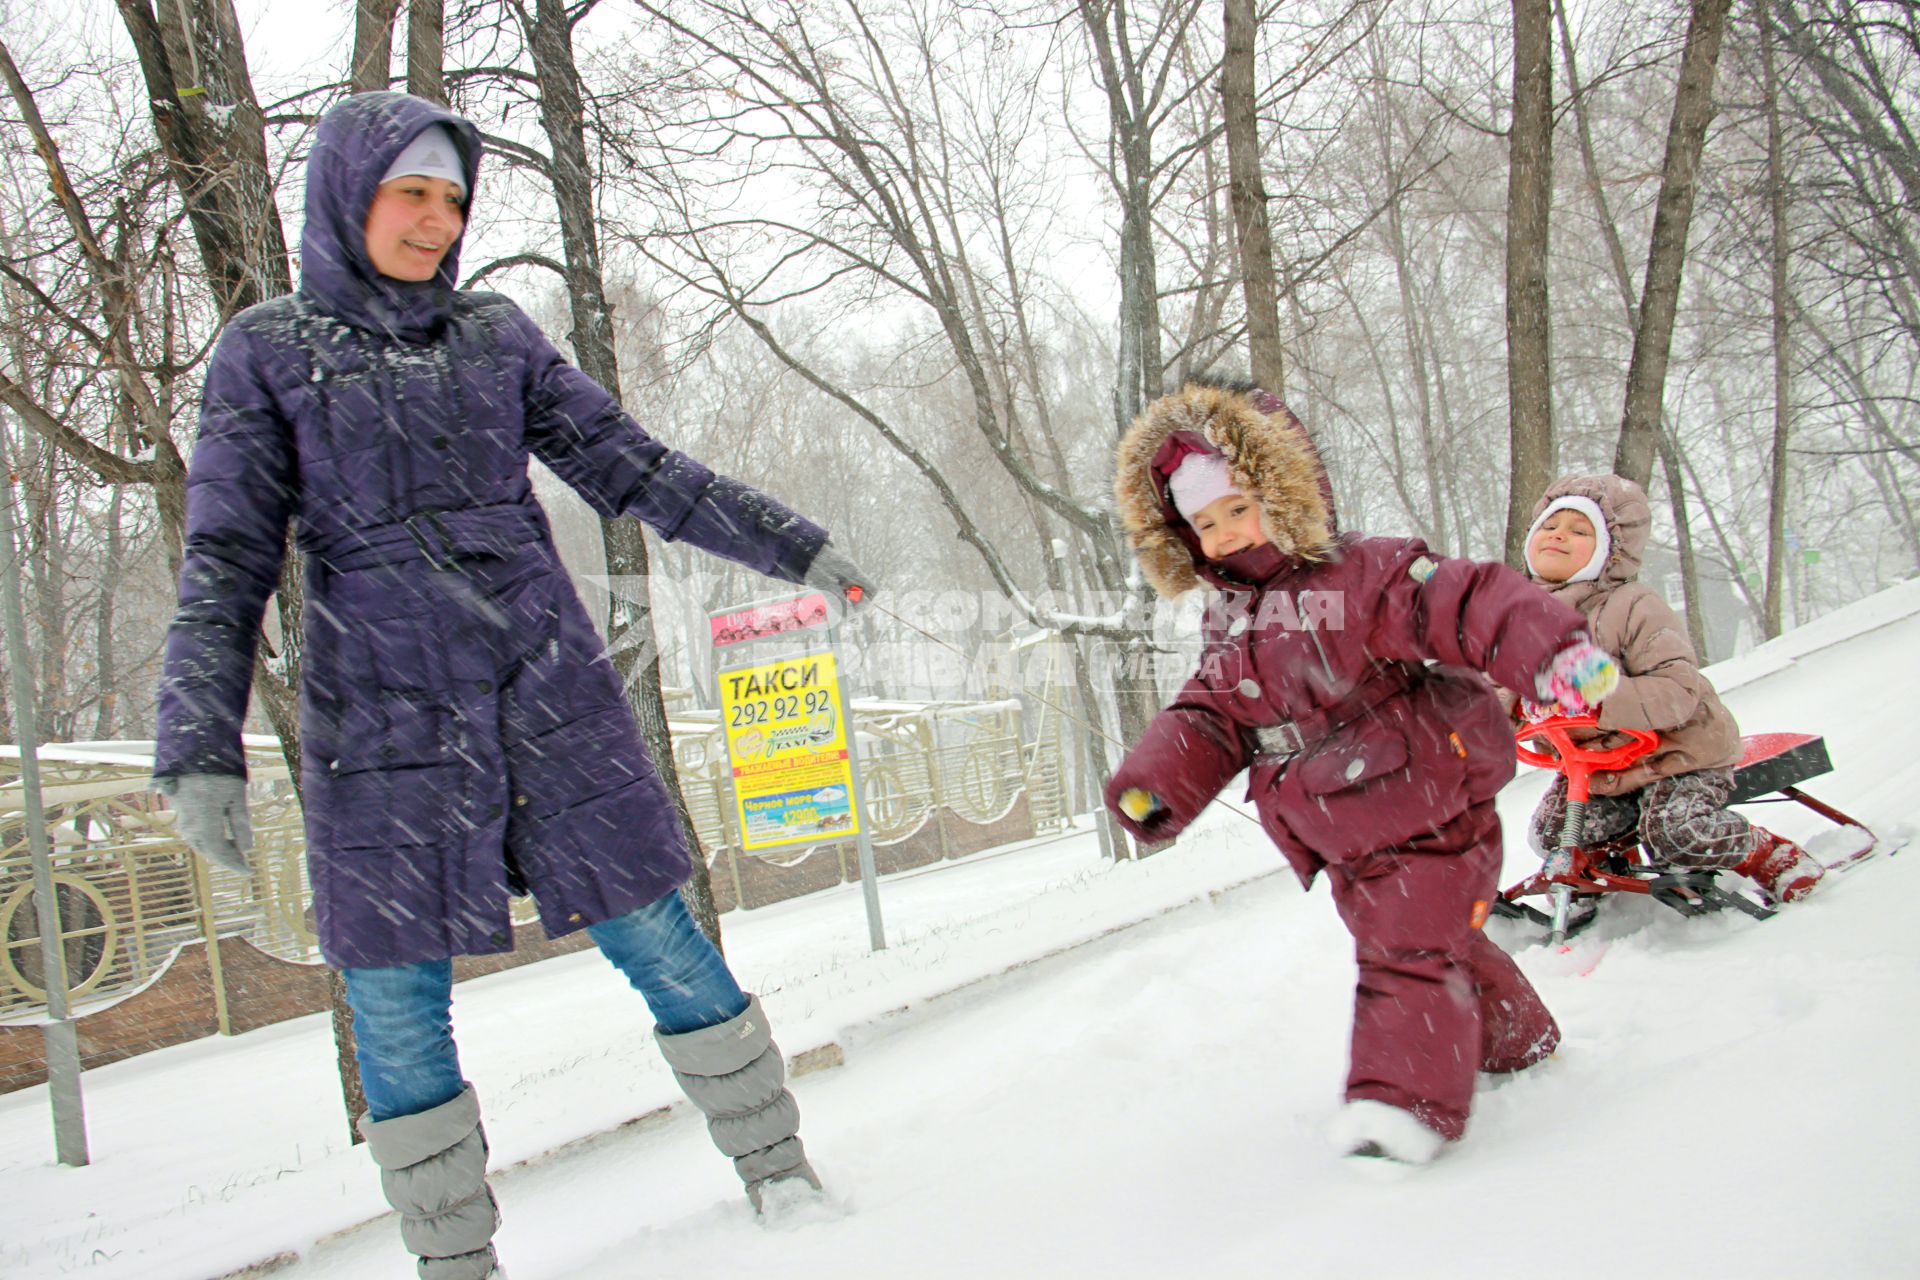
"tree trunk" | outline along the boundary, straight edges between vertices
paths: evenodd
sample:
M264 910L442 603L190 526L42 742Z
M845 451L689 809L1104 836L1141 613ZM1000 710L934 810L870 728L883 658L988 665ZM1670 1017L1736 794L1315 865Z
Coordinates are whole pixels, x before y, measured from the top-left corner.
M1509 502L1504 549L1508 564L1524 563L1524 541L1534 501L1552 479L1553 452L1548 277L1548 252L1552 173L1552 125L1551 0L1513 0L1513 110L1509 140L1510 161L1507 215L1506 293L1510 442Z
M389 89L391 76L392 38L399 0L355 0L354 40L348 87L353 94ZM411 68L411 34L409 51Z
M116 621L115 602L124 568L124 537L121 525L125 500L124 490L116 486L112 491L106 511L106 545L96 623L95 660L99 683L93 738L103 741L114 739L118 710L118 676L114 633Z
M448 104L444 78L444 0L409 0L407 67L407 92L443 106Z
M1153 116L1145 74L1127 38L1127 10L1120 4L1080 0L1079 9L1095 50L1111 124L1111 149L1117 156L1118 173L1111 175L1122 210L1119 243L1119 354L1114 408L1117 432L1123 432L1149 401L1163 393L1160 318L1154 246Z
M231 0L182 0L164 5L164 17L157 19L149 0L116 0L142 67L154 126L185 209L223 321L247 306L292 291L290 267L266 153L263 116L256 101Z
M1701 664L1711 663L1703 606L1698 589L1697 557L1694 551L1684 472L1678 453L1678 446L1670 431L1663 430L1658 441L1675 524L1678 560L1681 579L1683 611L1692 644Z
M571 44L571 24L564 0L536 0L531 16L521 11L540 89L541 120L551 151L552 178L564 252L574 354L579 367L618 400L621 396L619 372L595 226L594 189L584 136L582 90ZM681 792L661 693L658 644L655 640L648 587L649 557L641 524L624 517L601 523L607 573L615 592L608 630L626 612L626 626L611 656L672 803L674 821L692 857L692 875L682 892L696 921L718 948L722 942L706 859Z
M1682 54L1678 88L1670 122L1643 289L1627 383L1622 423L1613 471L1644 486L1649 482L1663 408L1663 394L1696 187L1697 171L1713 106L1713 83L1730 0L1693 0L1689 25Z
M1221 83L1229 173L1229 196L1233 216L1247 322L1250 375L1255 382L1277 396L1285 397L1285 361L1279 326L1278 289L1273 259L1255 104L1255 0L1224 0L1225 46Z
M1764 629L1768 639L1781 635L1784 580L1789 552L1785 540L1788 513L1788 451L1791 397L1788 254L1784 167L1773 32L1764 9L1765 0L1759 0L1758 29L1762 70L1763 109L1766 117L1770 292L1772 305L1772 357L1773 427L1771 447L1767 563L1764 603Z
M149 0L115 0L142 66L153 123L185 210L222 323L250 305L292 292L291 270L266 153L264 118L255 97L232 0L173 0L158 18ZM265 645L255 656L255 693L281 743L297 795L300 787L301 747L297 709L298 648L302 634L302 559L289 537L277 603L284 652L279 672L267 665ZM365 1109L343 986L331 979L337 1058L351 1142L361 1141L352 1120ZM168 473L154 488L163 526L170 532L168 555L177 573L185 518L184 474ZM178 459L170 442L162 442L156 460Z
M1639 310L1624 249L1599 170L1586 103L1564 5L1556 0L1555 9L1570 100L1586 186L1608 253L1608 260L1629 333L1638 327ZM1676 527L1676 538L1682 586L1682 608L1696 652L1706 662L1708 650L1703 604L1699 598L1697 558L1694 549L1685 485L1685 471L1678 453L1679 443L1664 418L1658 442Z

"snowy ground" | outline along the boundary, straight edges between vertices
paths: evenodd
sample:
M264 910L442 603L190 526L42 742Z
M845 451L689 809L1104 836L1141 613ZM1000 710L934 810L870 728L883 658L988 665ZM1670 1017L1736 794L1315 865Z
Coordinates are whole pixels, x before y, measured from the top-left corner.
M462 985L454 1010L465 1062L484 1102L505 1223L499 1243L515 1280L777 1274L794 1277L1127 1276L1916 1276L1920 1260L1908 1223L1920 1185L1920 1096L1910 1084L1920 1045L1920 852L1873 862L1772 921L1695 920L1620 906L1567 956L1534 945L1518 953L1568 1033L1564 1049L1543 1068L1485 1089L1469 1137L1430 1168L1387 1182L1355 1176L1323 1143L1343 1075L1352 961L1324 888L1304 896L1250 821L1220 806L1175 851L1141 864L1105 865L1086 832L887 881L882 890L891 949L871 956L857 888L726 918L730 958L764 998L789 1053L836 1042L846 1065L797 1080L809 1145L832 1194L758 1223L685 1106L628 1125L678 1096L647 1035L643 1006L594 954ZM54 1165L45 1089L0 1096L0 1276L202 1280L283 1254L287 1280L398 1280L412 1274L364 1154L347 1146L325 1021L313 1017L237 1038L177 1046L86 1075L91 1166ZM1743 726L1824 732L1837 772L1810 789L1893 835L1920 827L1920 772L1903 737L1920 716L1910 662L1920 647L1920 584L1906 584L1714 671ZM1509 832L1518 832L1545 779L1533 774L1502 797ZM1803 809L1755 811L1788 835L1815 836L1827 825ZM1510 849L1510 879L1531 861Z

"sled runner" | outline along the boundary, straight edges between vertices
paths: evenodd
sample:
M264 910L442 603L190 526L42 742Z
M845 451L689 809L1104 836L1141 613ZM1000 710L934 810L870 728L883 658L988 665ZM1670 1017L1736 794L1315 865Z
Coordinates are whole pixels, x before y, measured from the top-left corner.
M1521 727L1515 735L1521 761L1560 772L1568 778L1567 818L1560 846L1549 853L1543 868L1503 892L1492 908L1495 915L1527 920L1547 928L1555 945L1592 923L1605 894L1639 893L1688 917L1732 907L1761 920L1774 915L1775 909L1717 884L1717 870L1663 868L1654 862L1649 851L1632 835L1591 848L1576 843L1594 772L1622 770L1658 745L1657 733L1622 730L1629 741L1606 749L1575 744L1571 733L1598 727L1593 716L1557 716ZM1816 734L1764 733L1745 736L1729 804L1798 802L1838 825L1860 828L1867 844L1828 867L1829 871L1865 859L1877 850L1878 840L1865 824L1802 791L1799 784L1832 771L1824 740ZM1521 899L1546 896L1551 908L1545 911ZM1546 752L1528 744L1545 742Z

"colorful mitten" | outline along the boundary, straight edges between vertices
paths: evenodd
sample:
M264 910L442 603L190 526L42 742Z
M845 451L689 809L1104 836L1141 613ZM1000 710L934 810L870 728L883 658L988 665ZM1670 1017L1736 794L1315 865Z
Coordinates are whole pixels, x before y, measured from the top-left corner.
M1569 715L1589 715L1617 687L1620 677L1619 667L1613 658L1591 642L1582 640L1554 655L1535 682L1541 699L1554 701Z
M1165 807L1160 798L1149 791L1139 788L1129 788L1121 793L1118 803L1120 810L1129 818L1138 823L1148 823L1154 814Z
M1555 717L1561 713L1559 707L1550 701L1543 702L1528 698L1522 698L1519 703L1519 709L1523 722L1531 724Z

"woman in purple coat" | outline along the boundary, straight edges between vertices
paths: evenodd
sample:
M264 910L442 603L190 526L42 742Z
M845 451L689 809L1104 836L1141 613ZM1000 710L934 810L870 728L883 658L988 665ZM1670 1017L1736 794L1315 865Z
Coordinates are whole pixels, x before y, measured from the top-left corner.
M1476 1071L1515 1072L1549 1055L1559 1040L1553 1019L1514 962L1480 931L1497 888L1502 846L1493 796L1515 771L1514 745L1502 706L1481 676L1577 710L1600 700L1616 677L1611 661L1585 640L1582 616L1500 565L1437 557L1417 540L1336 535L1318 457L1304 430L1278 399L1246 385L1193 383L1151 404L1120 441L1116 487L1117 507L1145 576L1168 599L1203 583L1218 590L1206 614L1200 669L1127 755L1106 788L1107 802L1138 837L1162 842L1176 835L1243 769L1264 827L1306 885L1325 870L1341 917L1354 937L1358 973L1347 1100L1334 1137L1347 1154L1424 1164L1465 1131Z
M300 292L246 310L227 326L210 366L188 484L187 547L160 695L156 787L172 796L182 834L203 857L244 874L249 843L240 735L263 608L278 576L289 518L307 559L301 771L310 869L321 951L345 976L369 1112L358 1121L424 1278L465 1280L499 1275L478 1101L462 1075L450 1029L451 956L511 950L508 896L531 892L550 936L584 929L648 1001L661 1049L758 1205L767 1182L815 1178L797 1134L798 1114L764 1015L689 917L678 894L690 857L605 650L563 570L528 476L528 454L538 456L604 516L637 515L663 536L858 603L874 588L813 523L653 439L503 296L456 291L459 242L471 209L481 147L478 129L452 112L401 93L349 97L322 118L308 165Z

